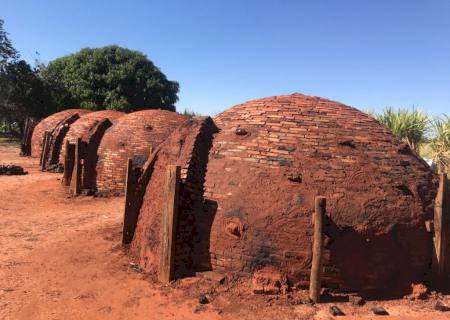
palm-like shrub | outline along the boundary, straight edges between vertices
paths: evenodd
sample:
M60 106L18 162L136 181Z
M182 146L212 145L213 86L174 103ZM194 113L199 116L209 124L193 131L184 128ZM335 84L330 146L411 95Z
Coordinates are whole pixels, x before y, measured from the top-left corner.
M444 115L443 117L435 119L432 124L434 133L430 143L430 146L432 150L432 154L433 160L437 165L439 171L443 173L450 173L450 117Z
M406 109L401 109L395 110L389 107L385 109L382 113L374 116L380 123L387 127L396 135L406 142L415 152L419 152L420 145L427 141L426 136L430 126L429 117L423 111L415 109L410 110Z

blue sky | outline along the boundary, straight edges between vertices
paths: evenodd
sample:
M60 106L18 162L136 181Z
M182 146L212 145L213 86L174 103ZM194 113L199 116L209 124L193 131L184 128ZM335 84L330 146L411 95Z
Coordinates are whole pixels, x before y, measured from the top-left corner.
M0 15L15 46L26 60L34 62L36 50L44 62L77 51L83 47L96 47L115 44L144 52L170 79L179 81L181 88L177 110L187 108L203 114L215 114L236 104L260 97L297 92L329 98L364 110L369 109L381 110L385 106L422 108L433 114L450 113L450 0L312 0L308 1L294 0L203 0L118 1L114 0L67 1L61 0L2 0Z

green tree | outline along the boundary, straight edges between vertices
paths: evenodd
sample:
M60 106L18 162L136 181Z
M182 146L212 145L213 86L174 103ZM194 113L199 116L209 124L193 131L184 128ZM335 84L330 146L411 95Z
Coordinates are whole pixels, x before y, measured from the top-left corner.
M27 116L37 118L41 118L50 114L55 111L54 104L52 103L50 95L42 80L26 61L22 60L18 60L6 64L0 71L0 118L7 128L8 133L14 133L21 134L23 131L23 126Z
M21 134L23 131L23 125L27 116L40 118L54 112L50 98L43 81L37 75L36 70L32 69L28 63L23 60L18 60L20 56L16 49L13 47L12 43L3 27L4 21L0 19L0 128L10 134L12 133Z
M450 117L445 115L442 117L438 118L433 121L433 127L434 133L432 138L430 142L430 146L432 151L432 156L433 160L437 165L438 171L444 173L450 173Z
M0 68L3 68L9 61L14 60L19 58L19 54L13 46L8 36L8 34L4 29L3 24L4 26L4 22L1 18L0 21Z
M167 80L166 76L142 53L115 46L109 46L101 48L86 48L76 53L52 61L41 72L41 76L51 89L53 98L60 109L79 106L93 110L110 109L128 112L144 109L165 109L175 111L174 105L178 98L179 86L177 82Z
M401 109L395 110L392 108L386 108L382 113L373 115L379 122L391 130L396 135L406 142L416 153L419 153L420 146L427 141L426 137L430 124L429 118L425 113L420 110L414 109L410 110L406 109Z

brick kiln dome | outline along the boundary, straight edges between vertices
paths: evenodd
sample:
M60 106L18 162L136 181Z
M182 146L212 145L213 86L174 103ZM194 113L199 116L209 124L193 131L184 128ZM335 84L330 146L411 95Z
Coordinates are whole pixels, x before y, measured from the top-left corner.
M43 142L45 131L49 131L53 133L56 130L62 125L69 125L78 119L82 115L90 112L89 110L81 109L69 109L53 114L39 122L36 126L33 131L31 143L31 157L40 157L42 152Z
M103 110L85 114L80 117L77 121L70 126L69 130L65 136L62 145L64 146L67 140L71 143L76 143L76 138L82 138L82 141L88 142L92 139L94 135L98 135L97 147L94 151L95 155L97 152L98 144L99 144L105 130L118 121L119 118L126 114L118 111L110 110ZM62 164L64 156L64 148L61 148L59 160ZM100 130L102 132L97 132Z
M328 216L324 281L329 284L359 290L371 290L401 287L424 275L431 260L432 235L426 231L424 221L431 218L436 186L433 174L426 163L422 160L388 130L371 117L351 107L321 98L294 94L260 99L235 106L212 119L196 119L185 124L172 134L158 152L155 163L145 171L150 177L144 194L137 224L131 246L131 252L147 272L158 273L162 214L165 194L161 190L164 184L166 165L175 164L182 166L182 179L176 239L175 270L177 274L208 269L251 273L265 266L273 266L286 275L292 284L308 280L311 265L314 201L316 195L326 196Z
M132 157L135 166L142 166L149 155L150 148L156 148L172 131L186 120L186 117L174 112L163 110L144 110L129 114L123 117L105 133L98 150L97 177L97 189L100 193L119 194L123 194L126 174L127 159Z

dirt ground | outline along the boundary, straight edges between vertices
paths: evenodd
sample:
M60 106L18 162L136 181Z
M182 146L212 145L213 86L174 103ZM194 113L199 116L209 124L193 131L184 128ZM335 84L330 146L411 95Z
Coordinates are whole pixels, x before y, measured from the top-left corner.
M337 302L314 305L306 303L306 292L298 292L283 296L251 295L248 281L231 276L206 273L198 277L179 280L167 286L159 285L143 273L129 258L120 244L123 207L123 198L68 197L67 192L61 185L61 174L45 173L38 171L38 159L18 157L18 146L0 141L0 164L12 163L23 166L30 174L22 176L0 176L0 319L225 319L334 319L329 312L330 306L337 305L348 315L337 319L377 319L370 310L374 305L382 306L391 314L383 319L450 319L450 312L439 312L434 310L437 299L450 306L450 296L433 296L425 300L415 301L407 299L384 301L371 301L360 307L346 302ZM199 304L200 294L205 294L209 303Z

